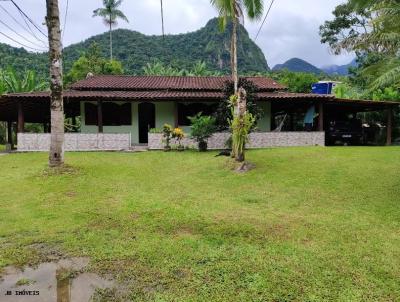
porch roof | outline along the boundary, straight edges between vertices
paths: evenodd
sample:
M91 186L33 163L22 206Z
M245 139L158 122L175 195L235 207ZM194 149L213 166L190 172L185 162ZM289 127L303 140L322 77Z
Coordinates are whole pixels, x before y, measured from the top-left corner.
M92 90L64 90L63 95L65 101L99 100L122 100L126 101L155 100L174 100L211 101L219 101L225 98L223 91L177 91L167 90L145 91L114 91ZM255 94L257 99L267 101L277 99L303 99L320 99L331 100L335 97L331 95L324 95L301 93L277 92L259 92ZM18 99L18 100L34 102L37 101L48 101L50 97L50 91L44 92L14 93L6 94L0 97L0 104L5 101L12 101Z

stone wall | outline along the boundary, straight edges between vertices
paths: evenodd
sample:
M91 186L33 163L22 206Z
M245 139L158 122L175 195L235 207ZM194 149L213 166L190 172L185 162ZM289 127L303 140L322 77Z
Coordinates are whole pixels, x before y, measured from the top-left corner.
M247 146L250 149L272 147L308 146L325 146L325 132L257 132L255 133L251 133L249 137L249 142ZM231 133L224 132L222 133L215 133L208 141L208 149L213 150L224 149L226 148L225 144ZM148 146L150 150L156 150L163 149L162 134L149 133L149 141ZM197 148L197 143L189 138L183 138L182 144L186 147L193 148ZM177 145L176 141L172 139L171 145Z
M66 133L64 146L66 151L111 151L126 150L131 147L131 136L129 133L125 134L93 134L71 133ZM38 134L34 133L18 133L17 142L18 151L49 151L50 145L50 134L46 133L42 133Z
M65 133L65 151L110 151L127 150L131 148L131 134L95 134L73 133ZM325 132L257 132L250 134L248 148L284 147L295 146L325 146ZM50 146L50 134L18 133L18 151L48 151ZM226 149L225 143L231 134L223 131L222 133L215 133L208 141L208 148L211 150ZM148 149L152 150L158 150L163 149L162 134L149 133ZM186 147L193 148L197 148L197 143L188 137L185 137L181 143ZM171 140L171 146L177 145L177 141Z

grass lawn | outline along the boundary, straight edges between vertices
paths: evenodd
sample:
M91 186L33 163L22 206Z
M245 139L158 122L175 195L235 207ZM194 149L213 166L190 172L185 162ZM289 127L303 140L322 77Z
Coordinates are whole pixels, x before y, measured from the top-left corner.
M66 162L73 168L62 175L46 171L47 153L0 155L0 267L38 263L49 253L61 253L72 256L90 256L92 270L113 276L127 287L131 300L141 301L400 301L400 147L371 147L325 148L311 147L257 150L248 152L248 158L257 168L243 175L230 171L227 158L215 157L216 152L202 153L189 152L175 153L154 152L136 153L66 153Z

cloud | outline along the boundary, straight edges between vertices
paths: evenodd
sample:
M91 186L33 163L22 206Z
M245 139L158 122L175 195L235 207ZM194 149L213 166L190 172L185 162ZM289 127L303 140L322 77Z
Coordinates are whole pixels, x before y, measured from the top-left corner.
M276 0L265 25L258 39L257 43L264 52L271 67L293 57L298 57L306 60L318 66L338 63L343 65L351 60L352 55L335 56L329 53L327 47L319 42L318 28L326 20L332 18L331 11L344 0L326 0L322 1L308 0ZM183 33L196 30L205 25L209 19L218 15L208 0L164 0L165 26L166 32L172 34ZM92 18L93 10L102 6L102 0L89 0L83 1L69 0L69 7L67 23L64 39L64 46L76 43L107 30L100 18ZM128 18L130 23L120 22L119 27L135 30L150 35L161 34L160 1L156 0L137 1L125 0L121 8ZM43 23L46 11L45 6L45 1L31 0L17 1L21 8L39 24ZM32 38L26 33L0 10L0 19L8 24L12 25L18 32ZM246 20L245 25L253 39L259 28L261 21L253 23ZM17 18L22 22L14 7L8 2L1 3ZM60 12L63 24L66 0L60 0ZM12 36L21 42L13 33L0 25L0 30ZM0 36L0 42L16 45L5 38ZM271 0L265 0L265 8L269 6Z

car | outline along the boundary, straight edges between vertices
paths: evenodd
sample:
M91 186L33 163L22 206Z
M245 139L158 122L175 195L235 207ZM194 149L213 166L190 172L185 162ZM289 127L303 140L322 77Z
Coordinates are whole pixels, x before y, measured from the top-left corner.
M341 120L330 120L328 130L326 133L327 139L327 145L334 145L338 143L345 145L359 145L363 143L364 139L364 133L361 120L354 118L355 119Z

